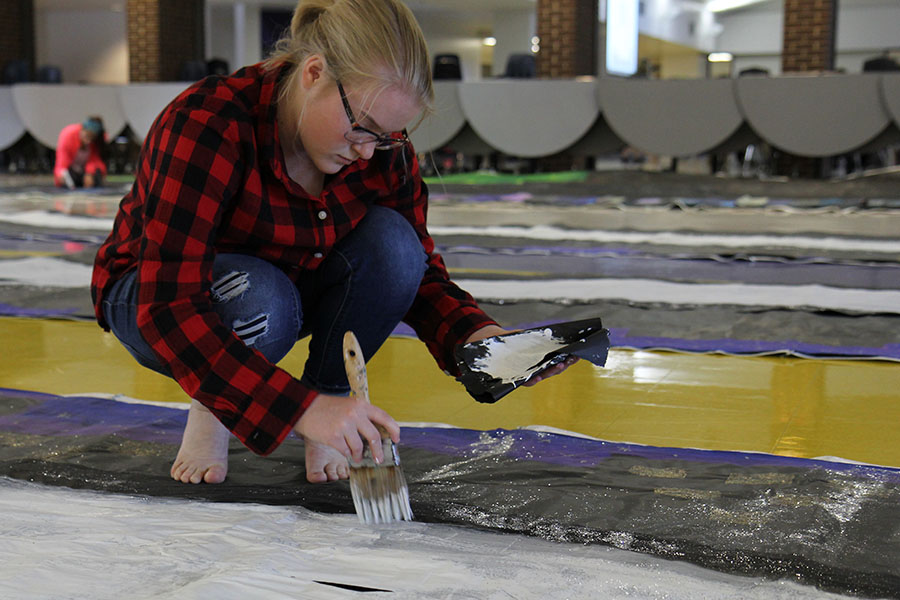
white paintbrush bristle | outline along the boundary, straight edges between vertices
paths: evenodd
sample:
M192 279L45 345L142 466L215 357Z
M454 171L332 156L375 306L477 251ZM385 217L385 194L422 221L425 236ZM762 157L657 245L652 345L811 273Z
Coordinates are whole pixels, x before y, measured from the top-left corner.
M394 446L390 455L385 453L385 461L382 465L372 466L366 462L350 466L350 489L356 511L361 523L366 524L390 523L403 520L411 521L413 517L409 499L408 487Z

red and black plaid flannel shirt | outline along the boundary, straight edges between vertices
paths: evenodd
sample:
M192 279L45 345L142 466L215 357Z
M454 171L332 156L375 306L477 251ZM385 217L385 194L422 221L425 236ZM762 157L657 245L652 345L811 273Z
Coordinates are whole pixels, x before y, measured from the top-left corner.
M413 225L430 260L413 306L403 320L412 326L444 370L455 371L452 349L479 328L494 322L478 308L473 298L452 283L426 229L427 191L411 148L376 152L370 161L359 160L326 179L321 197L313 197L287 175L277 133L276 114L277 83L287 70L267 71L255 64L229 77L211 77L191 86L162 111L146 137L133 187L122 200L112 232L97 254L92 283L92 295L99 324L106 329L100 303L112 284L132 269L137 271L139 329L151 348L189 396L203 403L252 451L266 455L279 445L317 394L245 344L213 312L210 297L213 259L218 252L250 254L271 262L296 281L299 271L316 269L335 244L358 224L372 203L396 209Z

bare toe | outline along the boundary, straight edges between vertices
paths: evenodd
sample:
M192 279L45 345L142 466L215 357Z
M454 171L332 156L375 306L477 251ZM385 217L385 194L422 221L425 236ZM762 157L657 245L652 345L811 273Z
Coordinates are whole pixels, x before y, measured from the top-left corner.
M345 479L349 476L347 471L348 467L347 458L332 447L305 439L306 451L306 462L307 480L311 483L320 483Z
M227 475L227 463L229 432L210 411L196 401L192 401L187 422L178 454L170 471L172 478L183 483L221 483Z
M314 471L307 471L307 480L311 483L323 483L328 481L328 477L324 471L312 472Z
M207 469L203 477L204 482L212 484L222 483L227 475L227 468L220 464L214 464Z

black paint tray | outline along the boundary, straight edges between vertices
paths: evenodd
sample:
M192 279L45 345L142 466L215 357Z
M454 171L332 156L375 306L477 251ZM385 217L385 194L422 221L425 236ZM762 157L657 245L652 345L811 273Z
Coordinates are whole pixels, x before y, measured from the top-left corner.
M609 348L608 330L604 329L599 318L552 324L488 338L460 346L454 351L460 374L457 378L477 401L485 403L493 403L524 383L533 375L574 355L601 367L605 364Z

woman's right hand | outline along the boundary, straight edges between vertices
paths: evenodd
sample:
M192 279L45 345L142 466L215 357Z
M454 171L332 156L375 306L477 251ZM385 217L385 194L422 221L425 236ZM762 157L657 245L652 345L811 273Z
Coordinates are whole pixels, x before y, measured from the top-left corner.
M378 464L384 459L378 426L382 427L396 444L399 440L400 428L394 419L382 409L354 396L336 396L319 394L313 401L294 426L294 431L306 439L325 444L334 448L343 455L355 461L361 461L364 448L363 439L367 441L371 448L373 457Z

